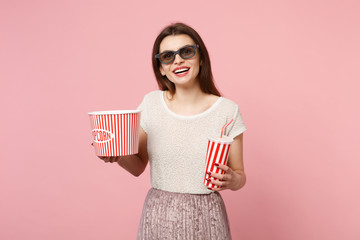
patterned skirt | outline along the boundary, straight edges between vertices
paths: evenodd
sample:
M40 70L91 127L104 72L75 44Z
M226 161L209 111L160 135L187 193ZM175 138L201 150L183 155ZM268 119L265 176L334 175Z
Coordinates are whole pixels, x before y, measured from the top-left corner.
M227 214L223 200L221 196L217 191L209 194L186 194L169 192L151 188L148 193L145 201L138 231L137 240L153 240L158 239L165 240L206 240L227 240L231 239L230 231Z

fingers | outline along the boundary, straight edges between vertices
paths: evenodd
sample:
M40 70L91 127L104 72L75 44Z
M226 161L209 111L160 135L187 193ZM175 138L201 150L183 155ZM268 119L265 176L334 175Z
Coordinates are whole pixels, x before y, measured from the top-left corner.
M207 178L206 180L210 183L215 185L221 188L223 188L227 186L227 182L226 181L222 181L217 179L213 179Z
M210 175L209 173L211 172L207 173L212 177L213 177L220 180L226 180L226 178L225 174L221 174L213 172L212 171Z
M111 157L101 156L97 156L106 163L109 163L118 162L118 157ZM91 142L91 146L95 147L93 142L92 144Z
M111 163L117 162L117 157L110 157L109 160L110 164Z
M230 169L231 171L231 168L226 165L215 163L213 164L218 167L220 169L224 170L226 172Z
M220 169L224 171L223 174L218 173L214 172L207 172L209 175L215 178L219 179L223 181L230 180L229 175L230 177L233 173L232 169L229 167L225 165L215 163L214 165L218 167Z
M209 188L210 190L218 192L226 189L224 188L220 188L222 187L218 188Z
M117 157L111 157L101 156L97 156L106 163L111 162L109 163L117 162L118 158L117 160ZM91 146L95 147L93 142L92 144L91 142Z
M228 187L232 180L232 169L226 165L220 164L215 163L214 165L215 165L220 169L221 169L226 173L222 174L213 172L207 172L207 179L206 179L208 182L217 186L216 188L208 188L211 190L216 191L220 191L228 188Z
M221 180L224 179L224 176L219 174L213 173L210 174L210 176L208 172L208 175L206 179L208 182L216 186L216 187L211 188L207 188L214 191L220 191L226 189L227 183L228 182ZM217 175L220 178L216 178ZM223 179L218 179L221 178Z
M109 163L110 161L110 163L117 162L117 157L109 157L99 156L99 158L103 160L105 163Z

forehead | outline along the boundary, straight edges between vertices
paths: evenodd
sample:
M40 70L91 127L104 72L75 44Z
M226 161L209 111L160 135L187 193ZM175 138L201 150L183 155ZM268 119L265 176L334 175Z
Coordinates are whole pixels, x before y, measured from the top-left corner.
M182 47L186 45L191 45L195 44L195 43L191 37L185 34L181 34L177 35L170 35L164 38L160 44L160 52L167 51L165 50L170 50L175 51Z

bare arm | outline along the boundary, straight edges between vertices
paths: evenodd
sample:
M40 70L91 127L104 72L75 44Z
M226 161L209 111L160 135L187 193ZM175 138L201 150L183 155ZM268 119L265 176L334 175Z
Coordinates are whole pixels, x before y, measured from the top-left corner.
M241 188L245 185L246 181L246 176L244 171L243 156L243 134L241 134L235 138L230 150L228 165L232 170L233 171L239 175L241 177L237 179L237 183L233 190L237 190Z
M110 163L116 162L123 168L135 176L140 176L144 171L146 167L148 162L147 143L147 134L142 130L144 129L140 128L139 135L139 150L138 154L125 156L113 157L98 157L101 159L105 161L106 162L112 162Z

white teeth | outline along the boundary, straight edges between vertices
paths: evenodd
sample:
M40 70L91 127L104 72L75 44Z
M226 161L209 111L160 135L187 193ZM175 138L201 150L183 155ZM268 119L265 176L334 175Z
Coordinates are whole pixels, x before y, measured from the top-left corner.
M189 68L183 68L181 69L175 70L174 73L177 74L185 72L189 70Z

